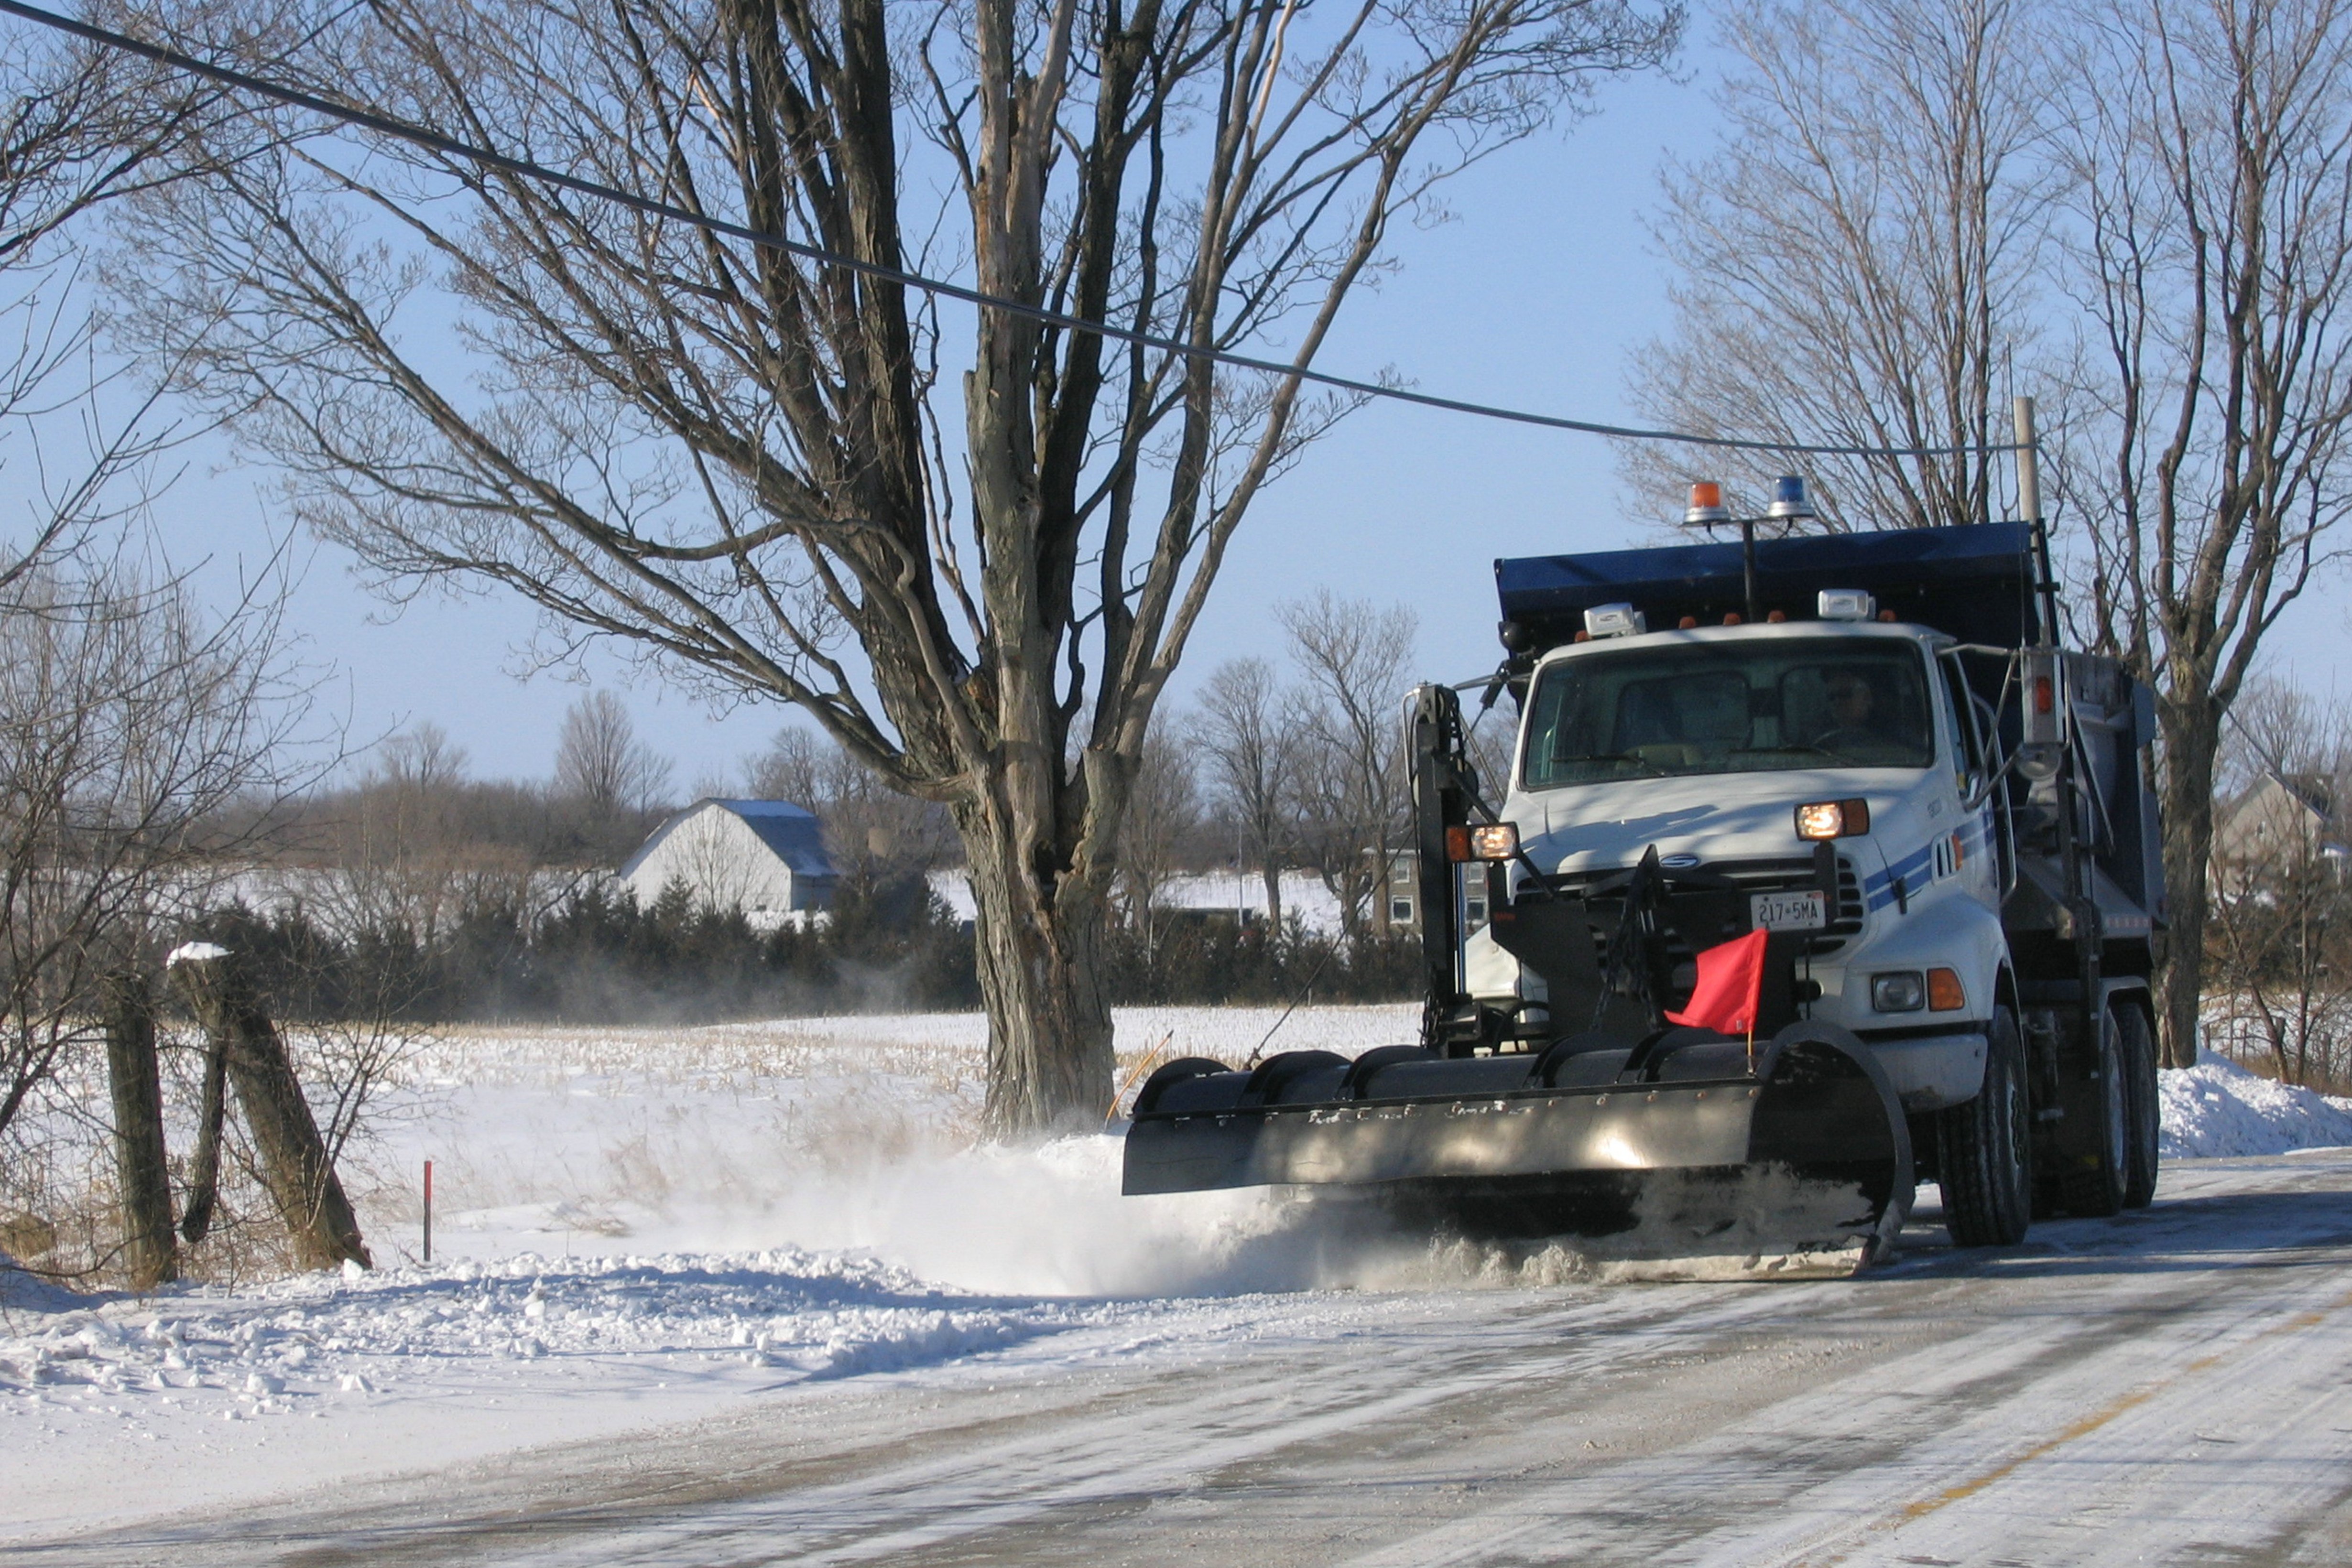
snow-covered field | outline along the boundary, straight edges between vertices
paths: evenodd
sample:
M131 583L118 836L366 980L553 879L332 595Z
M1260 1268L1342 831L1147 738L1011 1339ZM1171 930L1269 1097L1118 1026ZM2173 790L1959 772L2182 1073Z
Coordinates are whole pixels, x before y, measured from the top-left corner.
M433 1045L352 1168L377 1270L306 1276L235 1291L190 1285L147 1298L89 1299L16 1281L0 1313L0 1540L290 1492L323 1482L709 1416L779 1388L941 1369L1083 1365L1284 1334L1337 1335L1395 1294L1540 1285L1574 1266L1559 1254L1527 1260L1361 1232L1261 1192L1124 1200L1112 1131L1020 1152L971 1146L983 1033L977 1017L935 1016L794 1020L692 1030L469 1030ZM2164 1077L2167 1158L2254 1155L2352 1143L2352 1102L2326 1101L2219 1062ZM1119 1014L1123 1071L1153 1055L1246 1056L1280 1016L1276 1009L1143 1009ZM1301 1009L1274 1043L1349 1051L1411 1037L1413 1009ZM422 1263L417 1176L436 1162L435 1260ZM136 1491L89 1484L128 1465L142 1477Z

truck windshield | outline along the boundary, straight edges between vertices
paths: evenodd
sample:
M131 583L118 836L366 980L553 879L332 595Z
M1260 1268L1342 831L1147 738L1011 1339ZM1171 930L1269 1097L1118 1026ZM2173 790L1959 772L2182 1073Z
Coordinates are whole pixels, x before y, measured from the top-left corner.
M1522 782L1529 789L1632 779L1832 767L1923 768L1932 762L1930 711L1921 655L1913 645L1891 640L1832 637L1654 646L1586 654L1545 668L1531 695Z

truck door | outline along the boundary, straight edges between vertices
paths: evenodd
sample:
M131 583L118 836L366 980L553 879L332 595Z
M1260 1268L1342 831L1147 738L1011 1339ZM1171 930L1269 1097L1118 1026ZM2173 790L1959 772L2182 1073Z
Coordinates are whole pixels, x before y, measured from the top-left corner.
M1989 748L1979 727L1969 685L1956 653L1948 651L1937 660L1944 677L1945 744L1951 758L1951 774L1962 810L1981 787L1991 767ZM2000 861L2006 849L1995 820L1995 803L1989 798L1975 812L1962 815L1939 864L1948 853L1964 888L1988 904L1998 907L2006 878Z

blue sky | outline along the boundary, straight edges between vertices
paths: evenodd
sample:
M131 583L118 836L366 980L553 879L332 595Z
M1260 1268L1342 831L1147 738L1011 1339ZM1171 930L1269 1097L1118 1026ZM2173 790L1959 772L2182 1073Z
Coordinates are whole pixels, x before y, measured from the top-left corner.
M1642 223L1664 155L1703 156L1717 131L1704 47L1685 55L1678 79L1645 76L1603 86L1593 118L1506 151L1448 187L1453 223L1400 235L1401 272L1352 300L1320 364L1356 376L1391 368L1426 391L1607 421L1631 415L1622 395L1629 356L1666 327L1665 267ZM1411 604L1420 616L1423 671L1462 680L1494 663L1493 557L1612 548L1638 540L1661 520L1626 512L1609 447L1600 440L1383 402L1360 411L1321 442L1257 507L1239 534L1176 697L1223 657L1280 652L1272 606L1319 585L1343 595ZM583 688L553 675L515 676L530 612L508 597L427 598L398 611L366 593L336 551L297 540L305 570L289 615L316 661L333 668L328 694L359 741L428 718L468 749L477 775L530 777L547 773L562 714ZM272 517L266 473L224 466L218 455L187 473L156 510L164 546L181 564L209 560L208 580L226 583L240 561L260 558L285 526ZM725 716L609 657L592 657L588 674L625 696L647 740L676 759L677 788L731 778L737 760L792 716L782 706L745 707ZM2330 687L2346 622L2330 591L2287 626L2279 653L2305 685Z

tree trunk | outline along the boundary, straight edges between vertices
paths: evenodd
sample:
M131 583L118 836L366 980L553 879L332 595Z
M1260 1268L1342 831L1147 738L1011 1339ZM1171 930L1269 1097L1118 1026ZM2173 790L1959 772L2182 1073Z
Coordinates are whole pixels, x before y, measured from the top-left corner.
M176 967L184 991L223 1060L261 1157L263 1177L293 1241L298 1266L306 1270L331 1268L348 1260L373 1267L352 1209L299 1087L282 1040L257 998L235 955L215 950L212 956L181 959Z
M2183 1069L2196 1064L2207 921L2207 885L2211 849L2214 773L2220 720L2202 702L2187 713L2168 702L2161 710L2165 747L2162 797L2163 824L2163 868L2168 925L2160 970L2161 1066Z
M114 1145L122 1227L122 1252L131 1289L144 1292L178 1277L152 998L143 979L133 972L109 975L104 983L104 1024L114 1118Z
M989 1073L984 1124L991 1136L1025 1138L1100 1125L1115 1092L1112 1023L1097 966L1100 933L1110 913L1101 891L1078 875L1045 876L1024 861L1011 839L975 821L963 835L974 902L978 977L989 1021Z
M1282 925L1282 906L1280 883L1281 870L1279 863L1269 855L1262 860L1262 872L1266 897L1266 924L1269 941L1281 931Z

